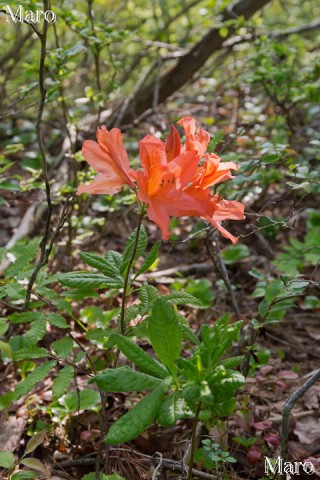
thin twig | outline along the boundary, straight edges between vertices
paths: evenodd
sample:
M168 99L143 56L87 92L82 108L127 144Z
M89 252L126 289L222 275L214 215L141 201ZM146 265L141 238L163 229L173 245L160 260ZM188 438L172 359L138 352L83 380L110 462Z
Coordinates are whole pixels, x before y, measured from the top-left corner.
M193 474L193 468L194 456L196 444L196 435L197 427L199 419L199 415L201 410L201 402L200 402L197 407L193 421L192 431L191 442L190 456L189 461L188 476L188 480L192 480Z
M313 374L311 378L304 383L298 390L293 393L285 403L283 407L282 414L283 414L282 421L281 449L281 458L284 464L287 460L288 450L289 423L290 413L294 405L320 378L320 369ZM280 477L284 480L286 479L286 472Z
M122 335L124 335L126 330L125 315L126 306L127 298L127 290L132 266L135 259L139 238L140 232L141 227L144 216L144 212L141 212L139 216L139 220L136 231L136 235L134 244L132 254L127 267L124 283L122 298L121 304L120 325L120 330Z
M214 249L212 251L212 243L209 239L209 234L208 232L205 241L206 248L210 258L220 274L223 281L224 282L230 296L231 302L236 316L239 321L241 316L237 300L234 292L232 286L226 267L221 255L221 252L218 238L213 234L211 235L213 240L213 245Z
M157 455L159 457L158 464L154 470L152 477L152 480L156 480L157 476L158 476L158 472L161 471L162 464L163 458L163 456L161 452L155 452L154 457Z
M62 469L83 466L87 466L94 465L96 460L93 457L87 456L85 457L81 457L77 459L64 461L53 465L52 469L56 471ZM181 461L175 461L170 459L162 458L162 468L171 471L184 473L186 468L184 464L181 463ZM154 464L154 457L149 455L143 454L138 451L131 449L124 448L110 447L110 452L127 452L141 457L150 465ZM217 480L218 476L214 475L200 471L196 469L192 469L192 478L199 478L205 480ZM130 461L123 455L122 460L125 461Z
M46 46L47 40L48 22L44 21L42 34L38 35L41 43L39 73L39 81L40 101L37 118L36 126L37 140L41 158L42 169L42 173L45 185L46 199L48 207L44 233L40 245L41 254L36 266L30 277L28 285L23 309L26 310L30 300L32 288L34 283L41 268L45 265L45 261L47 256L47 244L50 232L50 224L52 213L52 207L50 183L48 176L48 168L46 155L43 143L41 128L42 126L42 119L46 97L45 78L44 76L45 72ZM44 11L48 11L48 0L44 0L43 3Z

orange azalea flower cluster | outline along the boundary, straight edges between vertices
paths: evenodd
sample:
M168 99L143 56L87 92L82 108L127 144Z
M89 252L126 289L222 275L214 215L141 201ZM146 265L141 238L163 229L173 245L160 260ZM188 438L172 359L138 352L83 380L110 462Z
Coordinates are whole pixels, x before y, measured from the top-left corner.
M223 236L236 243L237 239L221 226L221 221L229 219L240 220L244 218L244 206L241 202L224 200L221 196L212 194L209 187L232 178L231 171L239 168L232 162L221 162L217 155L206 152L210 139L208 132L201 128L196 129L195 120L191 117L184 117L178 123L184 128L186 140L183 145L177 130L173 125L165 143L153 135L145 136L139 143L142 170L134 170L130 168L128 155L124 147L121 133L119 129L115 128L108 131L105 125L98 129L97 134L98 143L90 140L85 141L82 149L84 157L91 166L99 173L90 185L83 185L78 188L78 194L84 193L95 194L114 194L120 191L124 185L128 185L132 188L136 189L138 198L142 202L147 205L147 216L160 227L163 239L168 239L170 235L169 229L170 217L194 216L204 218L220 231Z

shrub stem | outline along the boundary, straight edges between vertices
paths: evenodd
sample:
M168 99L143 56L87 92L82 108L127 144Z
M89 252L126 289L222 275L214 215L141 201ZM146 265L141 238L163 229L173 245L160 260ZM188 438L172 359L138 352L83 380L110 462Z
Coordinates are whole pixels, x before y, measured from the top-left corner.
M142 223L145 213L144 207L139 214L139 220L136 231L136 236L131 257L127 267L124 283L121 305L120 324L120 330L122 335L124 335L126 330L125 315L126 306L127 300L127 290L129 282L130 276L131 268L134 262L136 254L139 238Z

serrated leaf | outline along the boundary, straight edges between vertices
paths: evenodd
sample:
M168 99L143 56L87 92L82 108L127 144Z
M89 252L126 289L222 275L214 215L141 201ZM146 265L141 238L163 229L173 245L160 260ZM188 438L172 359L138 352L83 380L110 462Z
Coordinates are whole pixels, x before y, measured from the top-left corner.
M50 353L47 349L40 347L33 346L25 348L13 352L13 359L16 360L29 359L44 358L50 355Z
M150 356L142 349L131 340L119 334L115 334L114 337L117 345L122 353L132 362L137 366L144 372L158 378L164 378L168 376L168 373L164 366L162 365Z
M284 285L283 281L281 280L274 280L267 286L265 294L265 298L268 302L272 302L275 298L279 296L283 293Z
M267 300L263 300L259 305L258 307L258 311L261 318L264 319L265 316L267 312L270 305L270 304Z
M154 263L158 257L159 253L159 250L161 242L157 241L153 246L148 253L143 263L136 274L134 278L135 279L140 275L148 270Z
M50 313L47 317L48 322L54 326L64 329L66 328L70 328L65 319L62 315L55 313Z
M163 426L168 427L176 424L179 419L187 418L193 415L193 413L188 406L184 398L182 398L180 393L176 391L167 396L162 403L157 419L158 423Z
M239 355L241 356L236 356L222 360L223 361L219 362L219 365L222 365L228 369L233 369L240 365L241 365L242 362L244 358L244 355Z
M33 480L37 479L38 475L36 472L28 470L25 470L15 473L12 475L10 480Z
M137 229L136 227L130 235L124 251L123 256L121 268L121 272L125 271L131 259L133 252L134 246L136 239ZM136 251L134 258L135 262L145 251L148 243L147 233L143 225L141 225Z
M66 393L70 385L74 375L74 371L72 366L64 366L59 372L56 378L53 383L52 388L52 390L53 400L56 401Z
M176 370L175 361L178 357L180 353L182 340L182 333L180 324L176 315L172 308L162 299L158 299L154 304L152 310L152 314L149 320L148 324L150 341L157 355L163 364L173 373Z
M8 358L12 358L13 355L11 346L10 345L10 344L0 340L0 351L4 352L4 353Z
M98 374L93 378L102 391L117 393L118 392L125 392L147 390L151 390L159 386L162 382L160 379L134 370L127 366L123 366L115 369L110 369L104 372Z
M0 318L0 336L3 336L5 334L9 327L9 325L5 318Z
M73 391L67 394L62 397L59 403L63 404L70 412L78 411L78 406L80 410L91 410L97 406L101 401L99 393L98 391L88 389L80 390L79 398L77 392Z
M80 255L83 260L89 265L103 272L107 276L117 281L121 284L123 284L123 278L121 275L119 267L115 264L113 255L109 255L108 257L108 253L105 258L95 254L87 253L81 253Z
M20 463L34 470L39 471L47 476L48 472L44 464L39 460L35 458L25 458L20 461Z
M171 304L179 304L195 306L203 307L204 306L202 302L197 298L190 294L186 292L181 291L179 292L174 292L170 294L164 295L161 298Z
M105 438L105 442L110 445L127 442L135 438L145 430L153 421L157 415L162 403L164 397L169 386L164 382L162 384L141 401L133 408L112 425L108 432L107 436Z
M46 332L46 320L44 317L40 317L32 322L29 330L26 334L25 337L28 343L32 345L34 345L44 337Z
M85 337L90 340L103 341L107 338L110 337L112 331L102 328L93 328L95 329L91 329L86 332Z
M109 264L111 264L120 272L121 267L122 263L122 255L118 252L113 250L109 250L105 255L105 259L107 260Z
M187 340L193 344L199 346L201 343L198 337L197 336L189 326L179 321L180 325L182 330L183 338ZM180 321L180 316L179 319Z
M82 43L78 43L73 46L61 52L61 55L64 60L67 60L72 57L79 54L79 53L83 53L87 51L87 49Z
M20 243L15 246L12 250L16 258L15 262L11 264L5 272L7 277L13 277L17 275L22 273L32 260L33 260L37 253L39 248L40 240L37 236L26 244Z
M40 318L44 318L43 314L36 312L26 311L28 312L19 313L15 313L9 316L9 320L13 323L23 323L32 322L39 319Z
M66 337L64 338L56 341L52 343L52 347L59 357L63 359L67 358L71 355L73 347L73 341L70 337Z
M80 272L78 273L67 273L59 276L59 281L62 285L73 288L85 289L100 288L106 287L115 288L120 288L123 284L123 280L116 279L99 274L91 273L84 273Z
M144 283L141 288L140 291L140 299L141 303L140 308L140 314L144 315L145 314L151 311L153 304L155 301L159 296L159 294L156 288L146 283Z
M53 361L49 361L38 367L29 374L27 378L19 383L16 387L13 393L13 402L19 399L23 396L29 393L35 385L48 375L52 368L56 365L56 361L52 360Z
M140 312L140 310L139 305L131 305L131 306L126 308L125 315L125 323L127 324L131 321L135 319L136 319Z
M7 468L7 469L11 468L14 464L15 462L15 458L12 452L10 451L0 451L0 467Z

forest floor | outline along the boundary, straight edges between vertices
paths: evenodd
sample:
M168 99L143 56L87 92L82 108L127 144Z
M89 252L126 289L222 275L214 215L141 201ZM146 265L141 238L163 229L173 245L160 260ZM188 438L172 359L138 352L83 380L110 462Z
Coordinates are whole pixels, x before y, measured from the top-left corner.
M257 347L252 353L250 370L245 385L238 394L238 413L205 432L214 438L236 459L236 463L226 464L217 472L207 471L199 464L194 467L203 473L203 478L212 478L226 474L228 478L262 478L264 474L264 456L275 459L279 456L283 405L292 393L308 380L319 367L320 355L320 336L319 311L308 309L299 297L294 308L287 311L281 323L267 327L257 341ZM48 378L35 391L26 404L24 399L13 404L6 413L1 411L0 449L23 453L30 432L35 424L51 424L52 428L43 445L39 446L33 455L44 462L52 473L52 479L79 479L86 473L93 471L99 431L98 414L93 411L82 411L67 415L62 422L50 412L52 379ZM164 428L154 425L129 444L111 448L106 452L112 473L117 473L128 480L151 478L150 471L158 466L158 479L182 478L181 467L191 433L191 421L181 421L173 428ZM214 266L208 257L204 243L201 238L191 242L164 242L157 270L153 272L153 284L163 293L167 293L171 284L179 278L211 280L214 297L213 305L206 310L187 309L182 313L190 320L190 325L197 333L203 323L212 325L221 314L230 311L232 320L236 320L229 294ZM249 273L254 267L268 274L272 268L272 259L292 233L290 229L265 243L257 233L246 236L253 229L248 218L240 226L230 223L231 228L249 248L250 255L234 264L227 265L231 284L234 286L244 328L256 314L259 300L251 297L257 282ZM320 384L315 384L295 405L290 416L289 457L291 461L305 461L311 458L320 466ZM96 227L93 236L83 241L81 249L99 253L112 249L121 251L136 218L131 208L119 209L103 227ZM4 211L1 223L1 245L5 245L11 237L23 214L34 199L19 191L6 195L11 208ZM107 409L107 421L109 425L132 405L137 396L121 394L108 394ZM17 374L12 363L0 367L0 395L15 387ZM50 266L56 270L66 270L71 266L58 255ZM305 221L302 213L295 223L295 236L304 235ZM247 457L251 438L262 454L260 458ZM87 349L91 348L78 326L74 324L74 335ZM271 192L265 201L276 206L272 213L276 217L278 197L276 191ZM151 244L159 235L154 226L146 222ZM81 308L91 305L103 306L102 294L99 299L87 299ZM186 239L188 228L183 221L174 231ZM77 389L85 386L87 379L79 373L76 380ZM312 276L314 281L319 281L319 269L303 272ZM87 214L101 218L105 215L89 208ZM308 204L299 207L316 206L316 199L308 198ZM72 267L75 271L83 266L74 261ZM41 236L42 228L40 223L35 234ZM312 479L320 477L315 473L306 477ZM221 249L229 244L222 238ZM114 298L113 306L119 305L119 298ZM56 339L52 330L50 341Z

